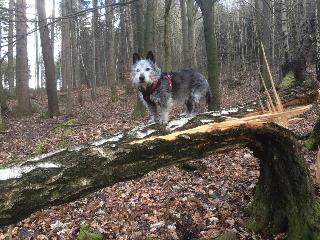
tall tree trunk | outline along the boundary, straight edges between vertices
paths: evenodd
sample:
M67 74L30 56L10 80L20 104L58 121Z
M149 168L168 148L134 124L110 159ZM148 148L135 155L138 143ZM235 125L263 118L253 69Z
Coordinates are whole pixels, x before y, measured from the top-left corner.
M185 68L189 66L189 55L188 36L188 26L187 15L186 4L186 0L180 0L180 10L182 29L182 50L183 62L182 66Z
M115 45L114 40L114 31L113 20L114 14L113 7L106 7L105 11L106 17L105 15L106 23L106 30L105 37L106 35L105 42L106 46L105 51L105 56L107 71L107 82L110 87L111 85L112 95L112 99L114 99L115 101L116 95L116 72L115 74L116 65L115 58L116 58L114 49ZM105 0L105 5L111 4L114 0Z
M281 3L281 26L282 32L284 39L283 43L284 59L284 63L287 63L289 60L289 49L290 51L289 44L289 37L288 30L287 13L287 7L286 0L282 0Z
M128 51L127 46L128 48L126 29L126 19L125 6L121 6L120 9L120 48L119 65L119 79L121 83L125 83L126 77L128 59ZM121 3L124 3L126 1L122 0L121 1Z
M195 11L194 0L187 0L187 4L188 28L188 33L189 51L189 66L187 67L192 67L193 69L196 65L195 48ZM212 0L208 0L210 1Z
M64 90L67 90L67 104L66 113L67 115L71 115L72 105L71 93L72 83L72 77L71 50L70 29L70 20L71 19L67 18L63 20L62 36L62 40L61 63L63 84ZM62 10L63 16L64 16L70 13L70 4L69 0L63 0L62 3Z
M7 109L7 96L5 96L3 86L3 65L2 67L3 61L5 59L1 59L0 62L0 111ZM2 43L1 41L3 37L2 34L3 27L0 21L0 56L1 58Z
M17 88L18 110L19 115L27 115L31 114L31 108L29 92L29 86L28 67L27 44L27 29L26 6L26 0L17 0L16 5L16 40L17 38L16 45L16 74Z
M141 55L145 54L145 51L148 51L146 50L144 50L144 38L145 34L143 12L143 1L141 0L134 3L133 4L134 11L133 12L134 17L135 21L135 25L136 31L134 31L135 33L135 44L137 48L138 53Z
M38 31L35 31L35 36L34 34L35 40L35 58L35 69L36 85L36 89L39 90L41 88L40 83L40 70L39 53L39 44L38 35ZM36 21L35 26L36 30L38 28L38 24Z
M14 69L13 50L13 41L14 17L14 0L9 0L9 17L8 36L8 74L9 92L9 96L14 96Z
M271 58L271 26L270 22L271 18L270 13L270 0L255 0L255 6L257 10L256 13L257 25L257 29L259 44L259 52L260 70L262 73L262 75L266 84L267 88L271 87L271 83L269 77L268 71L263 57L262 50L260 46L260 42L262 42L263 46L264 46L265 50L266 57L270 66L272 65Z
M54 50L55 38L54 40L55 34L55 22L54 24L55 18L54 20L55 16L55 0L52 0L52 10L51 14L52 18L51 29L51 39L52 51L54 55Z
M45 0L37 0L36 3L39 22L40 34L41 43L43 60L44 62L46 82L46 88L48 99L48 117L59 116L59 110L57 92L57 86L55 74L55 67L52 43L49 36L49 28L47 24L45 8Z
M144 43L144 51L149 51L153 50L154 52L153 46L154 46L153 42L154 34L154 20L153 20L155 13L155 0L148 0L147 3L147 8L145 16L145 24Z
M94 10L93 16L92 19L92 29L93 47L92 45L93 51L93 66L92 68L93 72L92 79L92 83L91 96L92 100L95 100L96 98L96 87L98 79L97 80L98 71L97 71L99 63L96 61L98 61L97 56L98 49L96 45L97 45L97 34L98 29L97 25L98 19L98 10ZM97 7L97 0L92 0L93 9Z
M220 110L220 87L219 78L218 61L217 46L215 33L214 18L214 4L217 0L196 0L201 10L203 18L204 31L207 57L207 62L208 78L212 95L212 99L209 105L209 110Z
M140 56L145 54L145 52L151 50L145 49L145 38L147 34L145 30L146 24L144 24L144 19L147 19L147 17L144 18L144 13L143 15L144 9L144 0L140 0L132 4L134 5L133 6L132 17L134 19L134 23L135 29L134 33L135 45ZM138 119L146 116L146 111L144 106L138 95L137 96L136 100L132 114L133 117ZM153 16L148 16L148 20L149 18Z
M97 9L93 11L92 28L93 32L94 58L94 70L93 74L95 75L94 80L95 78L95 85L100 86L102 82L101 73L101 65L100 48L101 50L100 41L100 37L99 18L99 13L98 9ZM92 0L92 4L93 8L97 8L98 4L98 0Z
M167 72L171 71L171 67L170 66L172 61L171 60L171 50L170 37L171 33L170 24L170 11L172 3L172 0L166 0L165 3L164 25L164 42L165 60L164 68Z
M317 31L317 44L316 42L317 50L317 58L316 65L317 81L319 81L320 83L320 0L317 0Z

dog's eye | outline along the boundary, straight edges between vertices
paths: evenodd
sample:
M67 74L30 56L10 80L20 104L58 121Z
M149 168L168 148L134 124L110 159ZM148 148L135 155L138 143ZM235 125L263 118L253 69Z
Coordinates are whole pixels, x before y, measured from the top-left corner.
M151 69L150 68L146 68L146 71L150 71Z
M135 70L138 72L140 72L140 69Z

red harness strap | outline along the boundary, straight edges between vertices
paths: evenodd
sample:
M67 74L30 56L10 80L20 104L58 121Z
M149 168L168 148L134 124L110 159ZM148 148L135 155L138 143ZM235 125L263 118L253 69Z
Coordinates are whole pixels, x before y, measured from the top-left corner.
M168 73L167 72L164 76L164 80L165 78L168 82L170 92L171 90L172 92L172 83L173 85L172 80L172 75Z
M172 86L173 84L172 79L172 75L167 73L165 73L158 79L154 80L150 86L150 87L147 88L146 91L142 92L144 100L149 103L151 102L150 97L150 96L159 86L161 82L160 80L162 77L166 80L167 80L169 88L169 91L172 91Z

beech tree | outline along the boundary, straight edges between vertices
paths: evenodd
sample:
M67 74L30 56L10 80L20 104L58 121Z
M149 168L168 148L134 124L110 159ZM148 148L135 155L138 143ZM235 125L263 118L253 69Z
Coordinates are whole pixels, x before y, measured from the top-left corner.
M21 115L27 115L31 114L31 108L29 92L29 86L28 65L27 42L27 28L26 5L26 0L16 0L16 12L15 10L16 17L16 79L17 85L18 113Z
M40 35L42 50L42 54L44 62L45 69L46 83L46 88L48 99L48 116L51 117L59 115L59 109L57 93L57 84L55 74L55 66L53 52L53 46L49 36L49 29L46 18L45 7L45 0L37 0L36 2L38 17L39 21Z
M217 0L196 0L201 10L203 18L203 21L205 40L207 59L207 64L208 78L211 90L213 97L209 105L209 110L220 110L220 86L219 77L218 62L217 45L215 33L214 18L214 5Z

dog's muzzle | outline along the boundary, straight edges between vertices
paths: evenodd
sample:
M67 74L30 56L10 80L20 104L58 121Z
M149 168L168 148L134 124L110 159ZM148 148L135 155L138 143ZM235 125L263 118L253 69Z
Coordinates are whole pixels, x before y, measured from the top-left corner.
M144 83L145 81L145 76L141 75L139 78L140 83Z

